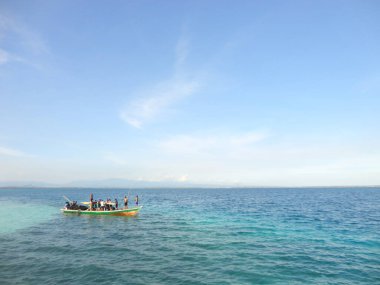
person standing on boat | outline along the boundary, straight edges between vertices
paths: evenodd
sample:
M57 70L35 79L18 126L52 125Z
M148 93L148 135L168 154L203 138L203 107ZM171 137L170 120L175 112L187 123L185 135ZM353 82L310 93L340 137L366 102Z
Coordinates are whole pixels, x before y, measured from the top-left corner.
M116 197L115 199L115 208L117 211L118 207L118 201Z
M125 209L128 208L128 198L126 195L124 198L124 207Z
M136 194L135 201L136 206L138 206L139 200L138 194L137 196Z
M90 209L92 212L93 208L93 195L91 192L90 197Z
M108 197L106 200L105 207L106 211L109 211L110 209L110 200Z

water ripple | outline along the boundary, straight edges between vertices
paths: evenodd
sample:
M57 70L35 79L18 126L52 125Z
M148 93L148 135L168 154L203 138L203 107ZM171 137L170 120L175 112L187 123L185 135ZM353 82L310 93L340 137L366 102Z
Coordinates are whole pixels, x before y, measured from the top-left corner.
M58 198L64 194L74 197L78 200L85 199L91 191L97 196L107 196L105 189L92 190L56 189L50 191L32 189L0 192L0 202L19 201L19 197L25 197L17 212L29 212L28 217L18 216L16 220L2 218L0 228L9 228L9 224L16 223L15 227L0 235L0 276L3 284L122 284L126 283L141 284L380 284L380 189L249 189L140 190L139 194L145 206L140 216L135 218L115 217L93 217L61 215L58 210L63 202ZM113 189L112 193L121 198L125 190Z

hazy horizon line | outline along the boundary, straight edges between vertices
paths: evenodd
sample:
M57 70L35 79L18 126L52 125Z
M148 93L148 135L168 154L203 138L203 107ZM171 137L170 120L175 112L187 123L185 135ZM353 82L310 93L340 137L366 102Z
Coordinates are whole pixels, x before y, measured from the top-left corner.
M186 190L191 189L274 189L305 188L380 188L380 185L340 185L308 186L233 186L229 185L223 186L179 186L161 186L143 187L139 186L135 187L131 187L123 186L124 187L116 186L98 186L100 187L92 186L56 186L42 186L24 185L20 186L10 185L8 186L0 186L0 189L55 189L144 189L148 190L163 189L176 189L180 190L182 189Z

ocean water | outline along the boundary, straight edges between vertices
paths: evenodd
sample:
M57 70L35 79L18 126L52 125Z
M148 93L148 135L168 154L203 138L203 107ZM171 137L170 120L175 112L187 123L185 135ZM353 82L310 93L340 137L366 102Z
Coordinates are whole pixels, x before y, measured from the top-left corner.
M0 189L0 284L259 284L380 284L380 188L334 188L312 189L293 189L141 189ZM95 199L118 197L120 202L124 194L139 195L143 208L138 217L100 217L65 215L58 210L64 205L63 194L76 201L87 201L91 191Z

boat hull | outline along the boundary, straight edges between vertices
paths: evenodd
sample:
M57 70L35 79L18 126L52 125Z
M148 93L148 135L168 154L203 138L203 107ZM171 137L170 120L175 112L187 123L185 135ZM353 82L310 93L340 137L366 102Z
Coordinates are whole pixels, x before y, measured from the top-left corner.
M62 213L69 214L88 215L98 215L117 216L133 216L137 215L140 210L143 207L141 206L137 207L119 210L105 211L99 211L79 210L61 209Z

